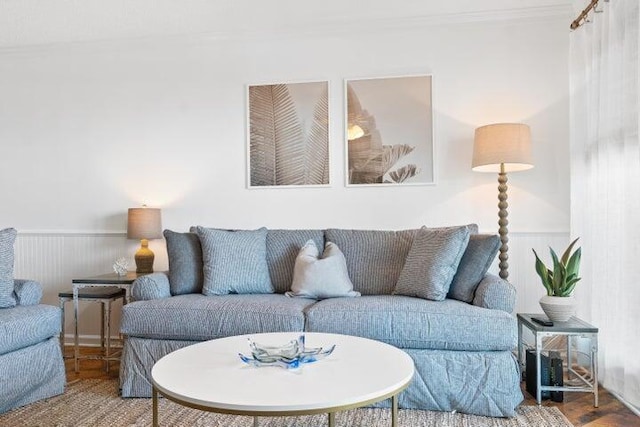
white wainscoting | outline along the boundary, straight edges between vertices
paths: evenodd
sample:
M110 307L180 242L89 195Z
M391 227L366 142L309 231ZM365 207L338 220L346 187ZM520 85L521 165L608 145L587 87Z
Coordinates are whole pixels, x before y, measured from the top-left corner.
M47 304L58 305L58 292L71 288L71 279L107 273L111 271L113 262L120 257L126 257L130 263L130 269L134 269L133 255L139 243L126 239L126 234L122 232L107 233L93 232L27 232L18 234L16 244L15 277L32 279L42 283L44 290L43 302ZM518 288L518 298L515 312L540 312L538 301L544 291L535 272L532 247L548 260L548 246L561 250L567 245L569 238L568 232L511 232L509 236L509 280ZM99 304L87 303L80 306L80 327L81 343L89 345L96 343L99 335L100 315ZM154 266L156 271L166 270L168 266L163 240L151 241L151 247L157 256ZM120 307L118 303L113 305L112 327L112 335L116 336L120 319ZM67 341L71 343L72 323L72 304L67 304L66 322L67 332ZM497 260L491 268L491 272L498 273Z
M58 292L71 289L72 279L108 273L112 271L112 266L115 260L125 256L129 261L130 269L135 270L133 255L139 245L138 241L127 240L125 232L113 232L109 233L95 232L19 232L15 247L15 277L35 280L43 284L43 304L59 305ZM81 303L79 313L80 318L79 327L81 343L89 345L97 343L100 329L100 303ZM167 269L166 253L163 240L150 242L156 256L155 269L159 271ZM72 342L73 308L71 303L67 303L65 319L67 342ZM120 322L121 308L119 303L113 303L112 308L112 335L116 337Z

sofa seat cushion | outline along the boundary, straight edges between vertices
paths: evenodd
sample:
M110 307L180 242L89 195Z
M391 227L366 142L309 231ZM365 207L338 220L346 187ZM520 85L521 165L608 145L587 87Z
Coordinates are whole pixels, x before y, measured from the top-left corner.
M0 355L4 354L37 344L59 334L61 329L61 311L58 307L38 304L40 305L18 306L8 309L0 309Z
M401 348L468 351L487 351L510 350L517 346L517 322L511 315L499 310L490 310L454 300L433 301L403 296L380 295L357 298L340 298L320 301L307 309L307 331L345 334L359 336L381 341Z
M208 340L236 335L267 332L304 331L304 309L315 301L306 299L292 299L280 294L246 294L242 295L234 294L218 296L207 296L200 294L189 294L167 298L145 301L137 301L124 306L121 324L121 332L126 335L146 338L184 340Z

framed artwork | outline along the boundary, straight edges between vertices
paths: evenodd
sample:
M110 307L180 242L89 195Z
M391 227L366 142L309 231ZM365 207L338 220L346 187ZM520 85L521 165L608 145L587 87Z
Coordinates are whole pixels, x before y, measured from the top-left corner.
M428 75L408 76L345 80L345 135L347 179L347 186L426 185L435 183L434 160L432 95L432 76Z
M329 85L327 81L315 82L287 83L248 85L247 92L247 102L248 167L247 178L249 188L317 186L329 186L329 114L328 101Z

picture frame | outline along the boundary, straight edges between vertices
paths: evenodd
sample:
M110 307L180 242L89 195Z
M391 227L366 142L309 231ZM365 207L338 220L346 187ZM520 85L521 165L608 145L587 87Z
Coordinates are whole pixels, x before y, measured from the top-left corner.
M429 74L349 79L344 79L344 98L345 120L344 138L345 156L345 178L347 187L382 186L435 185L435 154L433 124L433 77Z
M329 82L325 80L282 83L249 84L246 91L247 119L247 188L279 188L330 187L330 147Z

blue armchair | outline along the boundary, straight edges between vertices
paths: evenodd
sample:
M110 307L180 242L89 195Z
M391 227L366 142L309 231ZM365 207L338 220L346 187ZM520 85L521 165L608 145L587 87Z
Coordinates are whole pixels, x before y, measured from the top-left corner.
M0 308L0 413L46 398L63 393L66 380L64 363L58 337L61 329L61 311L58 307L40 304L42 289L40 283L24 280L14 280L14 290L12 295L16 302L14 307Z

